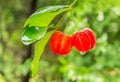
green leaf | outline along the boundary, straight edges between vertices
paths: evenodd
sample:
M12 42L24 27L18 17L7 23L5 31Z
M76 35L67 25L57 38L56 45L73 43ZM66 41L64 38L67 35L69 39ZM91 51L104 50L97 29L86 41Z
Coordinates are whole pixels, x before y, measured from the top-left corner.
M64 6L60 5L62 6L49 6L42 8L39 9L28 18L25 23L24 26L25 28L27 25L32 26L48 26L50 23L55 17L56 16L68 10L70 10L70 6Z
M33 26L29 27L25 28L25 29L22 36L22 42L27 45L32 43L40 39L44 36L46 32L48 27L42 27L36 26Z
M31 61L31 65L32 77L36 76L37 72L38 74L39 64L39 60L41 56L41 54L42 54L47 43L52 34L56 31L54 30L49 32L43 37L43 38L36 43L35 42L34 53L34 58L32 62Z

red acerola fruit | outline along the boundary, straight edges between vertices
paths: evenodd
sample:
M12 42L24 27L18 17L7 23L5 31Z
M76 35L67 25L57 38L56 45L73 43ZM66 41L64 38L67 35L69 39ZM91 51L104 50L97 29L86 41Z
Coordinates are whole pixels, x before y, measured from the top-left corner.
M94 32L89 28L84 28L83 30L75 32L72 36L73 38L73 44L79 51L84 52L85 52L94 47L96 43L96 38Z
M53 33L52 37L51 35L49 46L50 44L50 48L54 54L57 54L64 55L69 53L72 47L73 42L72 38L73 37L67 34L65 34L59 31L55 31L57 32Z

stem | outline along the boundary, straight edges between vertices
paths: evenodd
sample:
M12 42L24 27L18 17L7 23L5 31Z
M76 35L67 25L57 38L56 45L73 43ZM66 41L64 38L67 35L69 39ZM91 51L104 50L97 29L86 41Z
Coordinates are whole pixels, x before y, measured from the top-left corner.
M81 30L80 29L74 18L70 19L74 22L74 26L75 25L77 30Z
M71 3L70 8L71 6L70 16L70 20L72 20L76 28L76 29L80 30L80 29L73 16L73 14L72 9L77 1L78 0L75 0Z
M65 33L66 29L66 26L67 28L71 20L75 23L74 24L79 31L79 26L77 24L73 19L73 14L72 9L77 1L78 0L74 0L70 5L70 17L68 21L64 30Z
M67 26L68 27L71 20L69 19L71 18L69 18L64 30L65 33L66 31Z
M74 4L78 1L76 0L75 0L71 3L70 7L73 8Z

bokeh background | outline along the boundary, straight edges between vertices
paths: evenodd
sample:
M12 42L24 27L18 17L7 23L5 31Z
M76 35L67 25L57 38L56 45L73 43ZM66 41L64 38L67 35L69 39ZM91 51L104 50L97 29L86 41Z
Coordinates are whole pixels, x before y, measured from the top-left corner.
M0 0L0 82L120 82L120 0L78 0L73 10L73 16L78 25L81 30L85 27L89 27L94 31L97 38L97 40L95 48L85 53L81 53L78 51L73 47L72 51L67 55L65 56L53 55L49 48L49 46L47 45L43 54L40 60L40 67L39 72L37 76L33 78L30 78L30 63L33 57L33 45L27 46L23 45L21 41L21 36L24 29L23 25L28 16L32 13L38 8L45 6L52 5L62 5L69 4L74 0ZM74 32L76 30L75 25L71 21L68 27L65 32L70 34Z

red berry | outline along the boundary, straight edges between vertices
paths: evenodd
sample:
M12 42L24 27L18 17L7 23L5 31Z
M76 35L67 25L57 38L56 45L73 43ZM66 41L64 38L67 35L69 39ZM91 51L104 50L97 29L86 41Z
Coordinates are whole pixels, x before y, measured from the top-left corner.
M84 28L83 31L87 33L90 39L91 44L91 48L93 48L95 46L96 42L96 38L93 31L89 28Z
M72 37L73 37L73 44L79 51L84 52L88 51L89 49L93 48L96 42L96 40L95 36L93 32L90 28L84 28L83 30L75 32Z
M72 47L73 41L72 40L72 36L71 36L67 34L65 34L59 31L57 31L51 36L50 40L50 44L49 42L50 46L50 47L53 53L55 54L59 54L64 55L69 53Z

